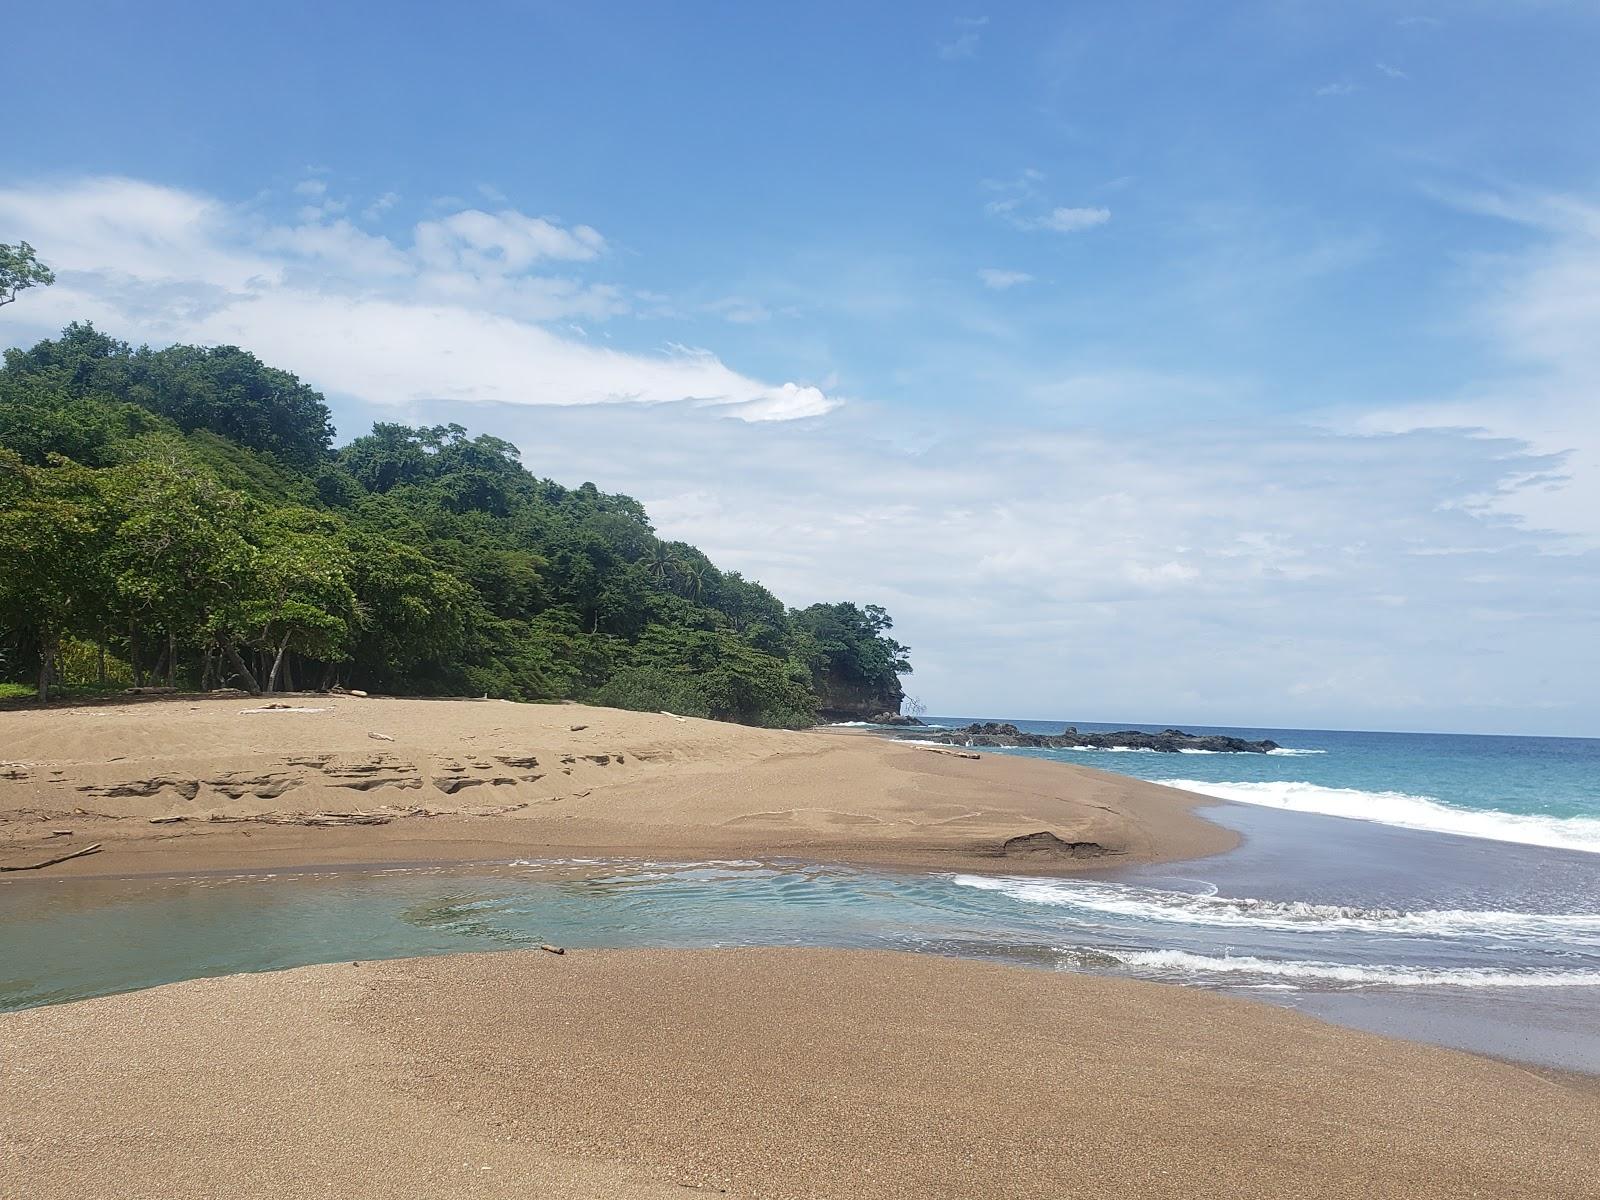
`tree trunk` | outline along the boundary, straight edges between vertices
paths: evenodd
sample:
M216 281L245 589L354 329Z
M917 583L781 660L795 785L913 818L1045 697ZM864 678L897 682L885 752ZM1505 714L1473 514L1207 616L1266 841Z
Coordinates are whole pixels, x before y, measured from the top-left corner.
M283 667L289 641L291 635L286 632L271 666L266 689L269 693L277 691L281 672Z
M97 645L97 671L96 680L98 685L104 686L107 678L106 671L106 647L103 640Z
M135 686L143 688L145 681L140 652L140 641L136 625L130 624L129 631L129 648L131 664L133 669Z
M230 640L225 640L221 642L222 652L241 677L250 693L254 695L259 695L261 690L256 678L240 656Z
M55 648L55 638L48 630L40 630L40 665L38 683L38 699L42 705L48 703L53 675Z
M168 636L167 659L167 687L176 687L176 666L177 648L176 637L174 633L169 632Z

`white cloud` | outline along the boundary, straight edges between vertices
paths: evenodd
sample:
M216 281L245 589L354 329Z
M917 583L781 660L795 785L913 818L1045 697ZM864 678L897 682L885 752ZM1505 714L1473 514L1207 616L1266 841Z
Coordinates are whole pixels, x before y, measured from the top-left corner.
M978 271L978 276L985 286L994 290L1005 290L1032 281L1034 277L1026 272L994 268L983 268Z
M200 194L124 179L94 179L59 185L0 189L0 225L38 245L60 279L27 308L33 334L50 333L72 319L91 319L118 336L160 344L179 341L236 343L291 368L321 389L372 404L407 404L434 398L550 405L691 403L751 421L805 418L829 411L838 403L810 385L758 381L729 367L708 350L674 348L653 354L621 352L555 333L540 322L606 319L629 307L623 288L541 273L548 265L593 262L607 250L600 232L511 211L463 210L421 222L408 247L326 215L282 225Z
M1409 74L1403 70L1385 62L1380 61L1375 64L1377 70L1388 78L1403 80L1410 78Z
M1316 88L1313 94L1324 97L1348 95L1354 93L1357 89L1355 85L1348 82L1333 82Z
M362 212L363 219L370 221L376 220L396 205L402 197L392 190L384 193L371 202Z
M985 212L1023 231L1080 232L1104 224L1111 219L1111 209L1100 207L1051 206L1046 202L1041 185L1045 176L1036 169L1027 168L1014 179L1004 181L984 180L983 187L994 195L985 205Z
M476 209L458 212L442 219L423 222L415 230L416 251L421 260L436 270L461 270L476 275L519 273L544 260L583 261L595 259L605 248L604 240L596 230L581 225L569 230L547 220L507 210L492 214Z
M1022 223L1022 227L1066 233L1080 232L1107 223L1111 218L1111 211L1103 207L1055 207L1043 216Z

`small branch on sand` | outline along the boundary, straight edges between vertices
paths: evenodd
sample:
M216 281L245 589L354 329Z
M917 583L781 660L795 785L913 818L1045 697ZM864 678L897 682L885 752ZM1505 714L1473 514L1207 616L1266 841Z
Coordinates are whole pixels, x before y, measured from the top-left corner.
M0 865L0 872L12 872L36 870L51 866L84 856L99 853L102 849L102 844L96 843L70 853L35 863L22 865Z
M910 746L911 749L929 753L969 760L980 760L982 756L976 753L946 749L928 746Z
M263 823L283 825L318 826L379 825L388 823L394 819L390 814L356 811L352 812L320 812L312 814L294 814L272 813L243 815L217 814L207 817L208 821L218 823Z
M557 955L564 955L566 950L562 947L550 944L541 944L540 949L546 952Z

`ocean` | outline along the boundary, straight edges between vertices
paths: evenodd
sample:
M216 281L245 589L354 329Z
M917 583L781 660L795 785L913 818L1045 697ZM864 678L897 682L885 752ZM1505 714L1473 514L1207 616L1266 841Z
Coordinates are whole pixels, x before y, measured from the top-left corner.
M1188 732L1231 735L1253 741L1273 740L1282 748L1267 755L1184 752L1061 750L1017 750L1010 753L1080 763L1244 804L1367 821L1389 826L1522 844L1600 853L1600 739L1181 726ZM1157 733L1170 726L1014 720L1009 723L1026 732L1059 733L1070 724L1087 733L1133 729ZM1003 718L929 717L928 724L948 728Z

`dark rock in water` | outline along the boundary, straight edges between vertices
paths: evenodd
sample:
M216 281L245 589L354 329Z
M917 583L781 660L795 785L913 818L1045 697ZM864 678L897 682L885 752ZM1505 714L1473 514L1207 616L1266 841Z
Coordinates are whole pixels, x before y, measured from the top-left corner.
M945 744L978 747L1063 749L1070 748L1148 750L1170 753L1193 750L1221 753L1266 753L1279 747L1271 740L1251 741L1226 735L1199 735L1171 728L1157 734L1133 730L1104 733L1080 733L1073 726L1056 735L1024 732L1011 723L984 722L937 734L931 739Z
M1032 834L1015 836L1006 840L998 850L1001 857L1040 857L1082 859L1097 858L1114 852L1096 841L1067 841L1048 831L1040 831Z
M923 721L913 716L902 715L896 712L884 712L869 718L870 723L881 725L903 727L920 727L924 725Z

